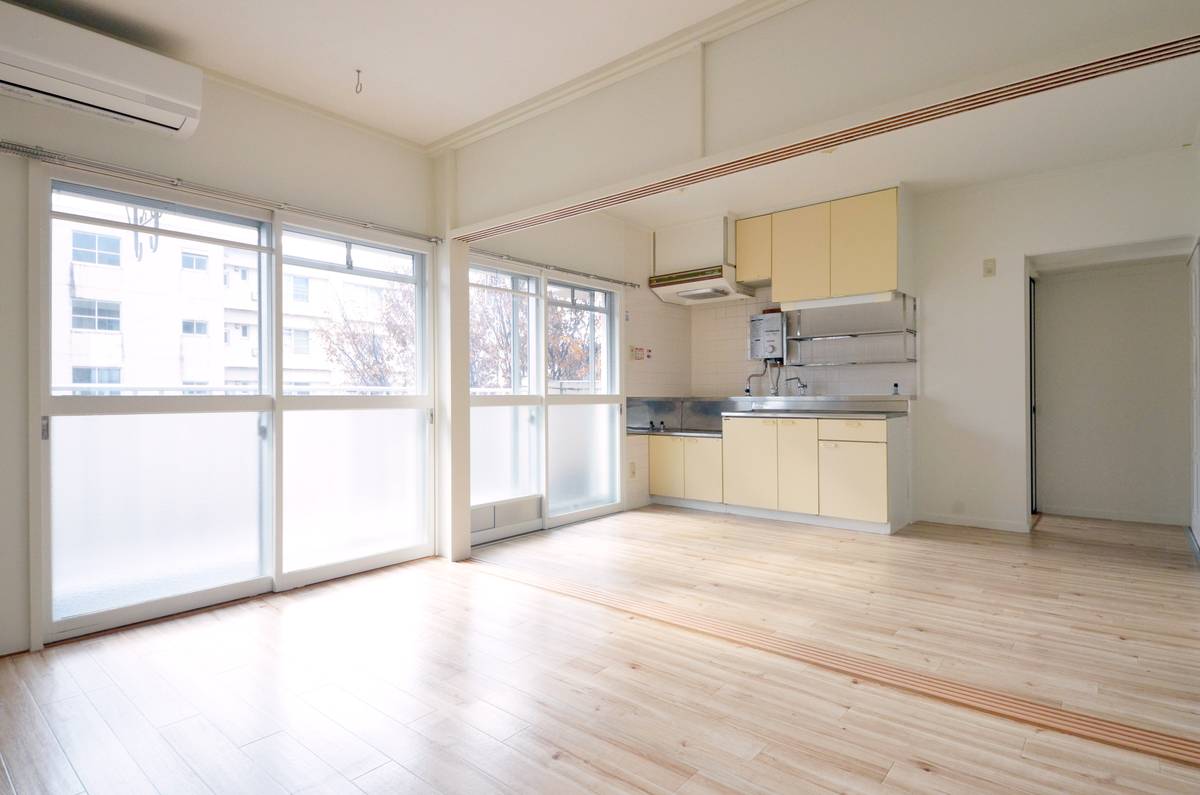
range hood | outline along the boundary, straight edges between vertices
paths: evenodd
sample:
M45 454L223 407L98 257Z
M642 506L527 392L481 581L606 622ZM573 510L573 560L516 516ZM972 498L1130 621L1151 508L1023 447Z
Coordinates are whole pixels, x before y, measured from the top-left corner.
M734 221L728 216L719 216L675 225L657 230L654 235L654 275L649 278L649 287L663 302L686 305L744 299L753 296L753 290L739 285L732 265L733 253Z
M716 265L708 267L649 277L649 286L663 302L685 305L743 299L754 295L752 290L736 283L735 268L727 265Z

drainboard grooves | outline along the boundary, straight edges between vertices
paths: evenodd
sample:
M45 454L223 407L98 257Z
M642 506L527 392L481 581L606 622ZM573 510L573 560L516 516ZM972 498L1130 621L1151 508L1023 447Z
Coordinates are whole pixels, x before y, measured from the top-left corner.
M842 674L1023 723L1193 766L1200 767L1200 742L1039 703L1028 699L910 670L883 662L810 645L800 641L710 618L654 601L637 599L558 579L524 572L472 559L465 564L492 575L661 622L834 671Z

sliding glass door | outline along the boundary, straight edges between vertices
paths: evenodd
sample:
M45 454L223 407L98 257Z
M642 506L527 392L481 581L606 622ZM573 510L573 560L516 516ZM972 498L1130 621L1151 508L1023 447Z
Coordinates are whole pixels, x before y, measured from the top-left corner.
M596 287L547 279L546 273L475 255L470 274L471 491L473 543L483 543L613 510L620 503L619 457L620 398L615 370L614 341L615 294Z
M469 272L470 383L471 395L471 490L473 543L483 543L543 527L543 464L544 456L541 337L542 319L541 279L535 274L476 263Z
M37 237L33 347L39 428L31 443L35 576L34 644L432 554L430 493L432 400L429 393L426 264L432 249L422 242L328 225L304 229L283 216L191 198L184 205L170 192L48 167L44 188L33 183L31 206L46 222Z
M280 300L282 472L282 577L285 584L294 585L432 553L429 484L432 408L427 371L426 251L288 227L282 233L283 275Z
M546 356L548 424L548 477L547 482L548 526L566 523L610 511L621 499L619 479L621 402L616 370L614 314L616 294L594 287L551 281L546 288Z
M48 536L43 548L49 563L44 585L49 640L270 588L269 499L271 494L272 380L267 302L256 300L271 284L272 238L269 219L194 207L87 185L54 182L48 193L47 266L43 272L40 336L43 450ZM243 275L235 293L223 276L233 262ZM221 333L233 322L241 329L234 346Z

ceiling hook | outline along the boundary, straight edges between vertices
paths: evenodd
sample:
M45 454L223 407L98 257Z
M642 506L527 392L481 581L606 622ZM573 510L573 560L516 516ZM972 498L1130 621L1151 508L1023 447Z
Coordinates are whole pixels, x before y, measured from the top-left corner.
M356 69L356 77L355 94L362 94L363 86L361 78L362 69Z

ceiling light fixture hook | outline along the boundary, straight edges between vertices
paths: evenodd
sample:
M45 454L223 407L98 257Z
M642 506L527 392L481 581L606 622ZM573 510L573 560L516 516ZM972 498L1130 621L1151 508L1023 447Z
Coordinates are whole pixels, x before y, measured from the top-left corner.
M356 69L356 77L355 94L361 94L363 90L363 86L361 78L362 69Z

